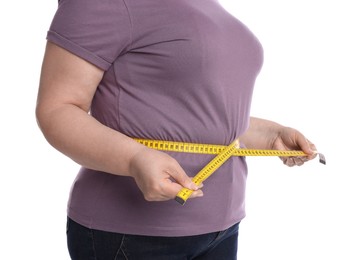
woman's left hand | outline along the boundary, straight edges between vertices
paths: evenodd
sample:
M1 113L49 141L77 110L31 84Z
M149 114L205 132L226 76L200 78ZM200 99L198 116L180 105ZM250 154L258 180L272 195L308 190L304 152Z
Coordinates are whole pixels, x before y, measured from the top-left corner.
M278 136L274 140L272 149L281 150L301 150L308 155L307 156L287 157L280 157L284 164L290 167L303 165L306 162L313 159L317 156L316 146L311 142L301 133L297 130L289 127L283 127L279 132Z

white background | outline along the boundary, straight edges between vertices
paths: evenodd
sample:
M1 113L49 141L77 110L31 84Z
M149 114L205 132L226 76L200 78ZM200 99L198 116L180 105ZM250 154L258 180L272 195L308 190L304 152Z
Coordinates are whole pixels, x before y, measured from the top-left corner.
M360 185L358 157L359 139L358 114L360 110L358 89L360 85L360 39L359 35L360 15L355 0L304 0L300 1L282 0L223 0L224 6L250 28L257 36L263 45L265 57L264 65L255 87L252 115L273 120L299 129L326 155L328 164L324 167L315 160L302 167L288 168L276 158L248 158L249 168L247 195L247 216L241 224L239 239L239 259L246 260L272 259L281 260L314 260L325 259L360 260L360 215L359 211ZM57 6L57 0L39 0L35 1L3 1L0 5L1 56L0 111L1 120L0 137L0 211L1 259L63 260L68 258L65 235L66 205L69 190L78 166L48 145L37 127L34 114L35 103L46 33Z

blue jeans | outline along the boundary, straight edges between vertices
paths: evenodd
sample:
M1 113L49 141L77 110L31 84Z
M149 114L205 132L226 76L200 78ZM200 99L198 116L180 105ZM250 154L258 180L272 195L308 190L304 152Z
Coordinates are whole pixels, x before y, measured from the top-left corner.
M69 254L73 260L171 260L236 260L238 237L238 229L239 223L226 230L217 232L200 235L181 237L168 237L146 236L132 235L115 233L89 229L75 222L68 218L67 229L67 237Z

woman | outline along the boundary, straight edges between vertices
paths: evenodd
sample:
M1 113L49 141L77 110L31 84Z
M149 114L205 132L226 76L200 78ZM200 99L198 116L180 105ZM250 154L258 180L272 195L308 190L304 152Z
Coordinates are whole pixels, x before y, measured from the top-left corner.
M207 155L155 151L136 142L133 138L227 145L240 136L242 146L261 149L303 150L308 157L283 159L288 166L300 165L316 156L315 147L298 131L264 119L250 118L250 106L254 83L262 64L262 48L255 36L240 22L224 10L216 0L61 0L49 31L41 75L36 114L39 125L49 143L82 166L74 182L68 204L68 247L72 259L236 259L238 223L245 217L244 200L247 171L245 157L232 157L200 188L192 182L192 177L214 157ZM182 207L172 200L183 187L193 190L192 199Z

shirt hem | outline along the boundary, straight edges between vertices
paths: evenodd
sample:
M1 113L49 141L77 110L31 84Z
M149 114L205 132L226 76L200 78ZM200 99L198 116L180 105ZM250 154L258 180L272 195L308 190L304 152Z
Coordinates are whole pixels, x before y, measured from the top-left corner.
M204 226L202 227L196 226L178 227L180 226L163 227L155 226L157 227L149 226L129 225L129 222L120 227L115 228L111 225L109 225L109 221L99 220L94 221L89 217L78 213L73 210L69 209L67 215L71 219L79 224L91 229L99 230L109 232L133 235L151 236L172 237L176 237L189 236L200 235L214 232L223 231L240 222L245 218L245 214L236 219L230 220L227 222L220 225Z

